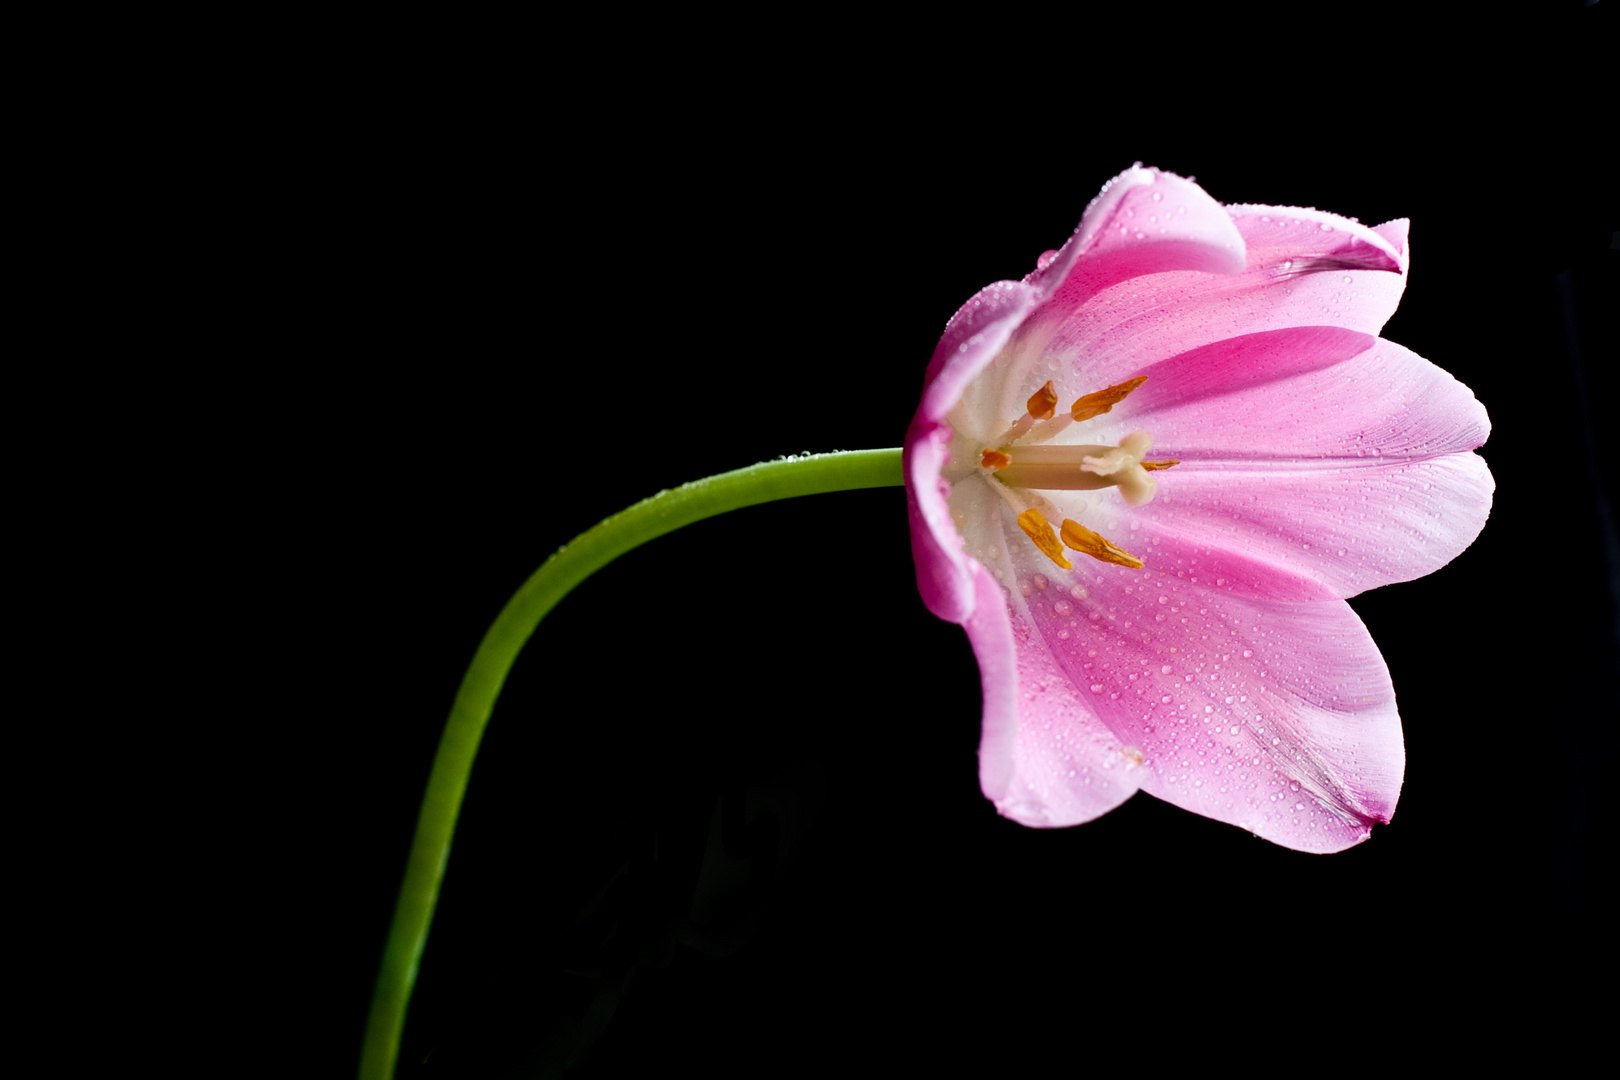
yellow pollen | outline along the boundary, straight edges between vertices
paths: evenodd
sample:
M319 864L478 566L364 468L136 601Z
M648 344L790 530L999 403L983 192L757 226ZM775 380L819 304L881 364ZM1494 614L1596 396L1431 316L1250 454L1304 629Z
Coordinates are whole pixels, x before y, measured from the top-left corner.
M1167 469L1180 463L1180 460L1172 460L1152 461L1144 460L1139 463L1143 469L1147 471L1154 471Z
M1052 527L1038 510L1031 508L1018 515L1018 523L1022 529L1042 552L1062 569L1071 569L1072 565L1065 556ZM1065 522L1065 530L1069 523Z
M1037 420L1043 420L1050 419L1054 414L1058 397L1053 388L1052 380L1048 380L1045 385L1028 398L1026 406L1029 415Z
M999 450L991 449L984 449L981 460L981 467L992 469L1001 469L1012 463L1012 458L1007 454Z
M1103 537L1072 520L1064 519L1061 529L1062 541L1068 547L1102 561L1136 569L1144 568L1144 562L1114 545Z
M1097 392L1086 395L1078 399L1071 407L1072 419L1077 423L1111 411L1112 406L1122 401L1132 392L1146 381L1147 376L1140 376Z

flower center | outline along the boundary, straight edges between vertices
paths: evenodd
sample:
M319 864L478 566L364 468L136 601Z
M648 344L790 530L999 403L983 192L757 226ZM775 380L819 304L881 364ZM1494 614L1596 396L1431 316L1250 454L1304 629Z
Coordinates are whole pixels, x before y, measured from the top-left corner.
M1180 463L1174 460L1150 461L1144 459L1152 444L1151 434L1140 430L1127 435L1118 446L1048 443L1050 439L1070 425L1107 412L1147 380L1144 375L1077 399L1066 415L1055 415L1057 396L1050 381L1027 400L1025 414L1013 423L995 448L984 448L979 466L999 485L1031 495L1040 491L1076 491L1118 487L1126 504L1140 506L1152 500L1158 483L1151 473ZM1039 509L1031 507L1018 514L1019 525L1039 549L1061 568L1072 568L1062 550L1067 547L1103 561L1141 569L1142 561L1071 519L1064 518L1056 532ZM1037 500L1050 507L1050 500Z
M1169 467L1163 463L1142 461L1151 446L1151 437L1146 431L1137 431L1127 436L1118 447L1082 444L1020 446L1008 450L986 451L981 464L994 470L995 479L1011 487L1052 490L1096 490L1112 486L1119 487L1127 505L1141 505L1151 500L1156 489L1156 480L1149 471Z

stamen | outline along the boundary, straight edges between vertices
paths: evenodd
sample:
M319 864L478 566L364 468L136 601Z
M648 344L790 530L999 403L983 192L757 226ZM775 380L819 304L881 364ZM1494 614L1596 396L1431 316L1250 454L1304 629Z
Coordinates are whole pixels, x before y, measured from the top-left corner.
M984 449L981 459L981 467L992 469L1001 469L1012 463L1012 458L1002 451L992 449Z
M1077 423L1111 411L1112 406L1122 401L1132 392L1146 381L1147 376L1139 376L1127 381L1084 396L1075 401L1071 408L1072 419Z
M1049 420L1053 417L1058 396L1053 388L1052 381L1048 380L1046 384L1027 399L1026 406L1026 413L1020 417L995 441L997 445L1007 445L1024 436L1038 420Z
M1139 463L1144 470L1151 471L1164 470L1181 463L1178 459L1155 461L1144 460Z
M1042 552L1062 569L1071 569L1072 565L1063 554L1063 550L1052 528L1040 511L1032 508L1020 513L1017 520L1022 529ZM1069 522L1063 527L1067 530Z
M1135 569L1142 569L1145 565L1141 560L1113 544L1098 534L1069 519L1062 522L1061 534L1064 545L1102 561Z
M1052 381L1048 380L1042 388L1031 395L1026 404L1028 415L1037 420L1045 420L1051 418L1054 414L1058 397L1054 390Z

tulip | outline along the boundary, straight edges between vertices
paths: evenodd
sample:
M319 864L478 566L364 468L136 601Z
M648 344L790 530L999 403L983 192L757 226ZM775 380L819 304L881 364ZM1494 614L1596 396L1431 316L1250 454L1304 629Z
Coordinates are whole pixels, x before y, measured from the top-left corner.
M1103 187L1069 240L1020 282L997 282L980 291L952 317L927 369L923 396L904 443L904 470L919 590L932 613L965 627L980 668L983 700L980 787L1001 814L1031 827L1067 826L1095 819L1139 790L1294 849L1329 853L1358 843L1395 812L1405 755L1390 673L1346 597L1431 573L1464 551L1484 527L1495 485L1476 448L1486 440L1490 422L1468 388L1422 357L1377 336L1401 297L1409 264L1406 220L1370 227L1318 210L1218 204L1192 181L1135 165Z

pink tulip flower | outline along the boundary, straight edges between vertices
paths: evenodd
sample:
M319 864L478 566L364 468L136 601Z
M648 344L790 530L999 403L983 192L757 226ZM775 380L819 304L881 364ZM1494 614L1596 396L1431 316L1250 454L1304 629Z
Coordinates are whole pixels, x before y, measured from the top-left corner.
M1488 417L1469 389L1423 358L1377 335L1402 296L1408 265L1406 220L1370 227L1318 210L1218 204L1192 181L1137 165L1106 184L1062 249L1046 253L1023 281L990 284L953 315L927 369L923 398L906 437L904 464L919 589L931 612L966 628L982 674L981 788L1002 815L1029 826L1067 826L1097 818L1139 790L1294 849L1328 853L1359 843L1394 813L1405 767L1401 729L1389 673L1375 644L1344 598L1436 571L1477 537L1490 511L1494 481L1475 449L1488 438Z

